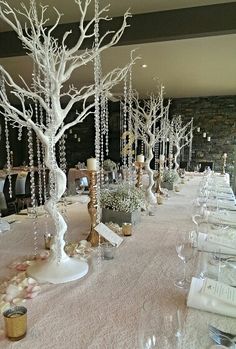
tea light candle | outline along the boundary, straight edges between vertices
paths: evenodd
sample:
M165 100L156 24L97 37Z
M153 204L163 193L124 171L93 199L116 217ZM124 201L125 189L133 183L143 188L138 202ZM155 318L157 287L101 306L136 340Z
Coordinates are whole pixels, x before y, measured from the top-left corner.
M114 258L114 251L115 247L112 245L108 243L105 243L103 246L103 258L106 260L110 260Z
M90 171L96 171L97 169L97 163L96 158L91 158L87 159L87 169Z
M44 234L44 237L45 249L50 250L51 245L53 237L52 234Z
M140 154L141 155L137 155L137 162L143 163L144 161L144 155Z
M160 161L163 162L165 161L165 155L161 154L160 157Z
M123 223L122 228L122 232L124 236L131 236L132 234L132 224L130 223Z
M16 307L8 309L3 313L5 325L5 329L6 335L9 339L13 341L17 341L25 337L27 329L27 310L25 307L21 306L16 306Z

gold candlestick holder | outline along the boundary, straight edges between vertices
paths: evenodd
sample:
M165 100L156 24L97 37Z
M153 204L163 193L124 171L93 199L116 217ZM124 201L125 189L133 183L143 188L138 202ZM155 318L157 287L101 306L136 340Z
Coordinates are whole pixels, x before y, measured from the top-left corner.
M97 188L97 172L95 171L88 171L89 176L90 180L89 187L89 193L90 201L88 204L88 211L90 216L91 224L90 232L86 240L90 242L92 246L97 246L99 243L99 235L96 231L95 228L97 224L97 200L96 196Z
M145 163L136 161L135 164L135 165L137 169L137 180L135 185L137 188L141 188L142 186L142 182L143 170L144 164Z

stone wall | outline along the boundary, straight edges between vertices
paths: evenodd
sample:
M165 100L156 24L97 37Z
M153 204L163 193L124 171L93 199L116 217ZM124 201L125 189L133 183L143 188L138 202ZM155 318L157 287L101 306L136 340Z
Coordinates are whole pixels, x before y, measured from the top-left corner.
M181 114L184 120L189 120L192 116L194 119L194 127L200 127L201 130L199 134L196 129L194 131L192 164L213 162L215 172L216 171L222 171L222 156L224 152L228 154L226 171L233 174L236 157L236 96L218 96L216 97L182 98L172 100L170 111L171 116ZM207 136L211 136L211 142L207 141ZM203 132L206 132L206 138L203 138Z

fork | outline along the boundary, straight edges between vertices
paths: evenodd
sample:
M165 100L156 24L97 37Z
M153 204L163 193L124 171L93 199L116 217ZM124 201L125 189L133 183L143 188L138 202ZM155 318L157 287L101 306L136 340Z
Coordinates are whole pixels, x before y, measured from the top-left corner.
M236 336L232 334L225 332L222 331L218 329L213 326L209 325L209 335L212 340L218 344L220 344L230 348L236 348Z

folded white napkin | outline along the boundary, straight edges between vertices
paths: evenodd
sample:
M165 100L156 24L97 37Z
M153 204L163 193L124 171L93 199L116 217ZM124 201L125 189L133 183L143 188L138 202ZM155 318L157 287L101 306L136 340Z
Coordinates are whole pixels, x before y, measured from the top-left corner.
M204 213L205 217L206 217L208 222L210 223L221 224L226 224L232 226L236 226L236 212L232 211L233 212L228 211L221 213L223 212L215 212L207 211L207 209Z
M209 241L208 239L208 235L200 232L198 234L198 241L197 246L198 244L198 249L203 251L210 252L219 252L219 251L223 254L236 255L236 245L234 249L234 247L230 247L224 246L218 243L215 242L217 241Z
M224 299L225 298L221 299L216 296L212 296L204 292L202 292L204 287L204 283L208 279L204 279L192 278L190 289L188 296L187 302L187 306L202 310L211 312L223 315L232 317L236 317L236 307L232 302L228 302ZM223 284L216 282L212 280L213 284L220 288ZM233 293L236 292L236 289L229 287L229 292Z
M236 206L234 202L234 201L221 200L217 200L209 199L211 200L207 200L206 205L209 207L218 207L220 209L224 209L232 211L236 211ZM202 201L203 203L203 200Z
M4 231L9 231L10 229L10 224L6 221L3 219L1 219L0 222L0 234L6 232Z

